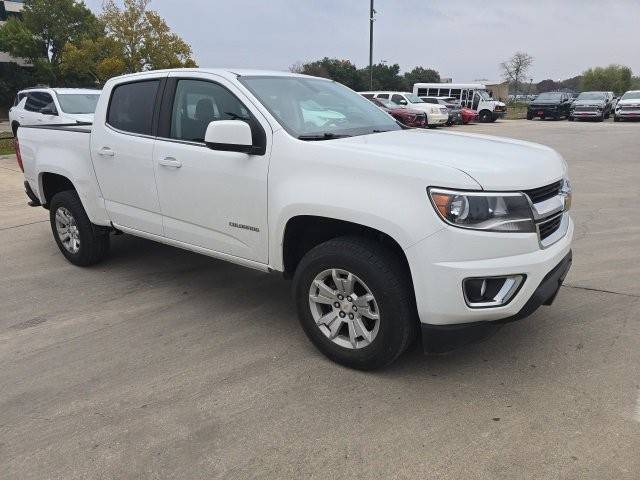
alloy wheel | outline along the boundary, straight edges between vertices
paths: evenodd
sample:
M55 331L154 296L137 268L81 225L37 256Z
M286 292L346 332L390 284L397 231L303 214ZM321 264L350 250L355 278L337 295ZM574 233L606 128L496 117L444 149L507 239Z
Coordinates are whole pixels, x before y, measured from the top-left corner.
M380 323L380 312L376 299L367 285L358 277L349 271L334 268L325 270L318 274L311 284L309 292L309 305L313 318L321 332L334 343L347 349L358 349L366 347L372 343L378 334Z
M71 253L74 254L78 253L80 246L80 234L75 219L69 210L62 206L57 209L55 216L55 224L57 233L61 243L66 250Z

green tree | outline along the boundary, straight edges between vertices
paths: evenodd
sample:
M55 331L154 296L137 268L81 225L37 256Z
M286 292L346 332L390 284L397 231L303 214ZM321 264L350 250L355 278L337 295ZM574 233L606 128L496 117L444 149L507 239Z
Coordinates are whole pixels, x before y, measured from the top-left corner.
M373 64L373 90L405 90L405 79L399 74L400 70L400 66L397 64L389 65L385 63ZM358 70L362 84L366 85L366 89L369 89L369 66Z
M111 77L126 73L126 66L121 54L121 49L119 44L110 37L100 37L95 40L86 39L77 44L68 43L63 50L60 66L60 70L66 79L68 84L82 85L95 84L102 84Z
M103 11L99 19L104 23L106 35L119 45L121 58L124 63L126 72L136 72L161 68L192 67L196 66L192 56L191 47L172 31L156 11L148 10L150 0L125 0L121 10L114 0L108 0L103 6Z
M606 67L599 67L591 68L585 71L582 76L581 87L582 91L612 91L620 95L630 88L632 81L632 72L630 68L622 65L610 65Z
M415 68L408 72L404 72L405 89L410 90L412 89L415 83L439 83L441 79L438 71L430 68L424 68L420 66L416 66Z
M325 57L323 59L302 64L298 63L289 68L292 72L321 77L328 78L345 85L355 90L360 90L364 87L361 82L361 78L355 65L348 60L344 60Z
M67 44L79 42L88 38L97 38L102 30L96 18L84 4L76 0L26 0L21 19L17 18L10 18L0 29L0 51L6 51L14 57L24 58L33 65L33 77L29 76L35 81L54 84L65 83L60 77L59 67L63 50Z

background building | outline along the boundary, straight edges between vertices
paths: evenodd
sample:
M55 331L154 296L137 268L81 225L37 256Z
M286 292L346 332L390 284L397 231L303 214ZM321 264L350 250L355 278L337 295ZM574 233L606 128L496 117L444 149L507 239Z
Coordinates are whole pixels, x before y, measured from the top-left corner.
M24 0L0 0L0 25L3 25L11 16L20 17L22 11L24 7ZM7 52L0 52L0 63L15 62L22 66L26 66L27 64L24 59L11 57Z

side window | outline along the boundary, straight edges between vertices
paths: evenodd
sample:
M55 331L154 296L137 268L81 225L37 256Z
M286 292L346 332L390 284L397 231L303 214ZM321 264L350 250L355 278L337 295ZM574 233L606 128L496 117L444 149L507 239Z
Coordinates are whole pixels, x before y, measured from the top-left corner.
M392 94L391 101L393 102L400 105L402 104L406 104L407 103L403 96L398 94L394 94L393 96Z
M153 114L156 101L156 95L160 80L150 80L137 82L122 84L115 87L112 92L110 102L107 118L107 124L122 131L140 134L151 135L152 133Z
M25 110L33 112L39 112L45 107L53 103L53 99L49 93L43 92L29 92L27 95L27 100L25 104Z
M19 93L16 97L14 101L13 106L17 106L26 95L25 93Z
M378 98L389 99L389 94L379 94L375 96Z
M199 142L203 142L207 127L211 121L222 120L242 120L252 124L252 116L246 108L230 91L218 84L206 81L185 79L177 82L175 95L171 118L170 138Z
M428 91L428 96L438 96L438 88L429 88Z

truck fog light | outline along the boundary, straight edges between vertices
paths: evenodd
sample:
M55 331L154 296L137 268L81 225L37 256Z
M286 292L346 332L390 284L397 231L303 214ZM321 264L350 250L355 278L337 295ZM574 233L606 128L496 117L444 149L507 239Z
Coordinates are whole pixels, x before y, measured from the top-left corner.
M463 294L467 305L472 308L486 308L502 306L507 304L515 295L525 280L525 275L513 275L509 276L479 277L469 278L463 279Z

